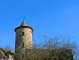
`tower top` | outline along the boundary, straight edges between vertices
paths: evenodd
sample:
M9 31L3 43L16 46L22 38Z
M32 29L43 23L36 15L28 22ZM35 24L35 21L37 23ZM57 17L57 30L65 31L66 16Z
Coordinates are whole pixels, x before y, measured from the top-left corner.
M26 20L23 20L20 26L27 26L26 22L24 21Z
M25 17L23 17L23 20L20 26L27 26L26 22L25 21Z
M23 21L22 21L21 25L15 28L15 33L17 29L22 28L30 28L33 32L33 28L27 25L25 21L25 17L23 17Z

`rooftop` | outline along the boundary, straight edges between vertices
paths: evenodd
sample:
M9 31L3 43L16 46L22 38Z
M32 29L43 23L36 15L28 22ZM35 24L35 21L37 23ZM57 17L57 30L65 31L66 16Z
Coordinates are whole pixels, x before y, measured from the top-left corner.
M26 22L23 20L20 26L27 26Z

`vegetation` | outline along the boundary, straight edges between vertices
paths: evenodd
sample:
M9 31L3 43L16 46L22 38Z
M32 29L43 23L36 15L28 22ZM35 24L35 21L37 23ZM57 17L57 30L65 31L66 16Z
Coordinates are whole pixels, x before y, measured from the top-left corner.
M46 36L43 36L42 40L45 41L38 44L34 43L33 46L33 48L31 49L25 49L25 53L23 49L23 52L22 49L19 53L15 54L15 59L18 60L18 59L21 60L79 60L78 57L79 59L79 53L78 55L79 52L77 46L75 42L71 41L72 39L69 35L68 37L66 36L62 37L62 36L57 37L59 36L57 36L53 38L50 38Z
M8 45L4 47L3 50L8 51L12 51L12 48Z

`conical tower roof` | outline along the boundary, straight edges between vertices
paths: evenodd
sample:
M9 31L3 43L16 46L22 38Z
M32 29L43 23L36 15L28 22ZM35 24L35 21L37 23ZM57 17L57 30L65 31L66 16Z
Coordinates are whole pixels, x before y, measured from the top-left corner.
M20 26L27 26L26 22L23 20Z
M33 28L27 25L24 19L23 20L20 26L19 26L15 28L15 33L17 29L22 28L28 28L32 29L33 32ZM24 16L24 18L25 18L25 17Z

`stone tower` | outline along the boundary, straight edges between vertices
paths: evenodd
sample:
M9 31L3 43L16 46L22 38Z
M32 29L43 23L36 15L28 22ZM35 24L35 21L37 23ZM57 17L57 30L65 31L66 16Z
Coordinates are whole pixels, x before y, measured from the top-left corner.
M28 27L25 21L23 21L20 26L16 27L15 29L16 35L15 48L15 53L17 53L21 51L24 51L26 49L32 49L32 34L33 30L29 25Z

